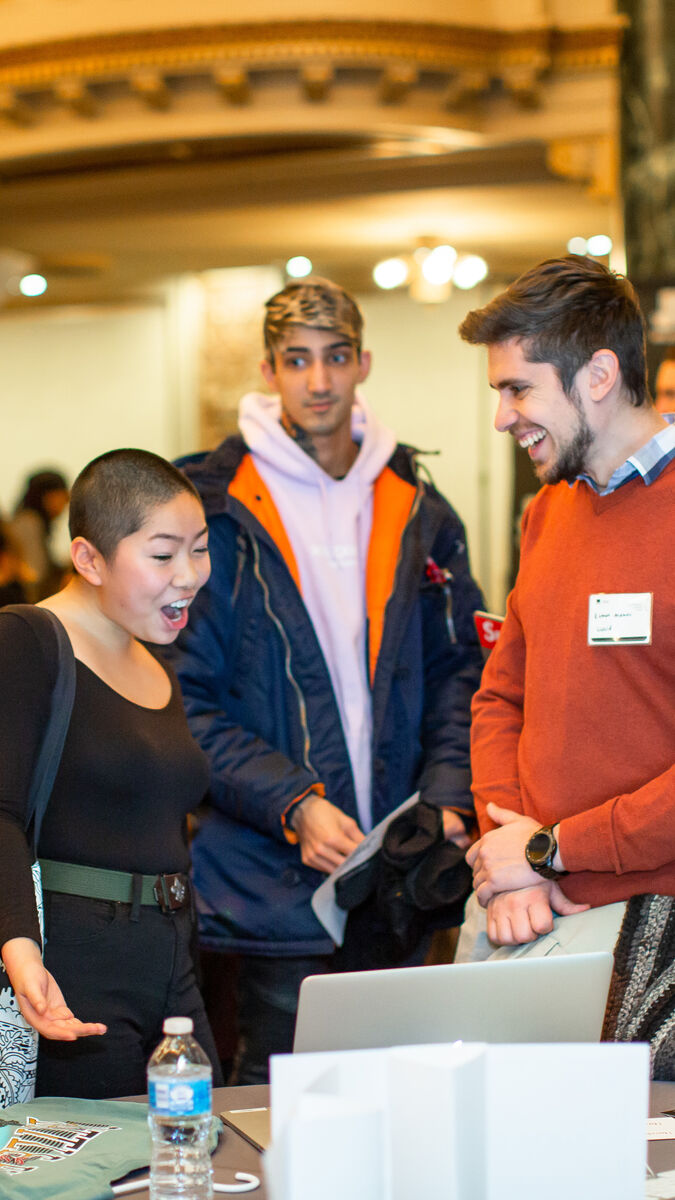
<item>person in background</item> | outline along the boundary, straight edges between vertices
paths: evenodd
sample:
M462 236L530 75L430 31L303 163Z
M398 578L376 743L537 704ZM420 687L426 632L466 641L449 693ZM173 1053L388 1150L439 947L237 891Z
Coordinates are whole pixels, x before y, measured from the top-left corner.
M192 1016L197 1038L214 1063L214 1082L221 1080L218 1058L197 986L192 956L193 928L186 818L202 799L208 784L208 763L190 735L176 678L148 645L166 646L187 623L190 604L210 573L203 505L191 484L172 464L144 450L122 449L102 455L87 466L74 483L70 512L74 574L66 587L37 606L0 611L0 876L0 952L25 1019L40 1033L36 1094L101 1098L144 1093L146 1061L160 1039L165 1016ZM44 964L31 870L32 854L25 828L31 776L47 724L58 659L57 635L39 619L41 607L50 610L64 626L76 659L76 691L69 727L38 845L44 892Z
M655 404L657 411L664 413L675 413L675 345L667 349L657 372L655 386Z
M456 960L613 949L631 897L672 929L675 888L675 587L672 568L672 539L675 508L675 418L656 411L647 388L644 320L632 284L593 259L571 256L544 262L523 275L484 308L469 313L459 330L465 341L487 346L489 380L498 397L495 425L527 453L542 487L524 513L519 572L498 642L489 658L473 707L472 744L473 788L481 836L466 855L474 873L474 888L459 942ZM672 955L652 961L671 968Z
M191 728L211 761L210 808L195 837L193 853L202 945L213 951L239 951L239 1059L232 1082L251 1083L266 1081L269 1054L292 1049L299 985L308 973L390 964L375 916L350 913L344 946L338 951L309 903L314 889L357 847L366 833L415 791L443 811L446 835L465 848L472 823L468 749L469 705L483 666L472 618L483 598L470 573L464 528L455 511L418 470L416 454L379 421L357 388L368 376L371 355L362 348L362 316L351 296L331 281L313 279L289 284L266 303L262 375L275 394L249 394L240 402L240 435L183 465L205 501L214 573L173 653Z
M23 561L6 527L0 522L0 607L11 604L26 603L28 599L27 588L33 580L32 573Z
M33 581L27 585L28 598L32 603L43 599L63 585L66 567L54 559L50 542L50 536L53 523L66 509L69 499L68 487L64 477L59 471L43 470L30 476L9 527L11 535L19 550L22 558L33 574Z

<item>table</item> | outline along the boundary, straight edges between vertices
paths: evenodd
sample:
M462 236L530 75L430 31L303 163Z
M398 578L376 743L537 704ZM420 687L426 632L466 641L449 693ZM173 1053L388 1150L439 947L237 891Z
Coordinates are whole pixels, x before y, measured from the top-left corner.
M249 1143L232 1129L227 1128L213 1159L215 1183L235 1184L234 1172L243 1171L257 1175L261 1181L261 1187L245 1195L251 1195L252 1200L266 1200L267 1195L263 1179L260 1154ZM216 1088L213 1092L213 1110L216 1114L223 1110L264 1106L269 1103L269 1089L265 1086L240 1086L242 1087ZM656 1172L675 1169L675 1141L659 1141L649 1143L648 1154L649 1165ZM675 1083L652 1083L650 1090L650 1116L658 1116L668 1110L675 1110ZM132 1200L146 1200L149 1194L146 1189L133 1194ZM145 1101L145 1097L136 1098Z
M231 1185L237 1183L234 1172L241 1171L256 1175L261 1181L260 1187L253 1191L243 1194L251 1196L252 1200L266 1200L266 1192L262 1175L261 1156L253 1146L233 1130L227 1126L212 1160L214 1169L214 1182ZM261 1085L213 1089L213 1114L230 1109L262 1107L269 1104L269 1087ZM148 1200L149 1194L148 1189L144 1188L130 1194L130 1200ZM127 1097L133 1101L147 1103L147 1096ZM219 1200L220 1193L214 1195Z
M657 1173L675 1169L675 1141L655 1141L648 1144L648 1162L651 1168ZM658 1116L669 1110L675 1110L675 1083L657 1083L651 1083L649 1112L649 1116ZM252 1193L256 1196L260 1193Z
M235 1184L234 1174L237 1170L256 1174L261 1182L260 1188L244 1195L250 1195L252 1200L264 1200L266 1193L262 1172L261 1157L254 1147L232 1129L225 1127L225 1132L213 1157L214 1173L214 1183ZM260 1107L269 1105L269 1089L266 1085L217 1088L213 1090L213 1112L217 1114L224 1110ZM675 1096L672 1103L675 1107Z

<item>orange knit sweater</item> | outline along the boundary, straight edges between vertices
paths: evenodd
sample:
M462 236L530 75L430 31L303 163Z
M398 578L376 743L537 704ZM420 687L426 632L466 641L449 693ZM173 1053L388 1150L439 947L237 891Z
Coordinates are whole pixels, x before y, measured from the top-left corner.
M560 821L560 851L570 875L561 882L570 899L600 905L642 893L675 894L675 461L648 487L637 477L603 498L582 482L543 488L528 507L524 516L520 569L499 641L487 664L473 707L472 762L476 806L482 833L493 826L484 810L490 799L550 825ZM587 645L588 598L590 593L652 592L652 645Z

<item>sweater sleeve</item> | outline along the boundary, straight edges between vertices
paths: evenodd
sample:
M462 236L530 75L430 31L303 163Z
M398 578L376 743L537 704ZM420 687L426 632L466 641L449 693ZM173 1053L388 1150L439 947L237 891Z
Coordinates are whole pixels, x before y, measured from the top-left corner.
M632 792L618 795L593 808L562 820L559 829L560 853L566 869L571 872L589 871L622 874L633 871L643 872L657 869L675 861L675 822L672 817L675 795L675 765Z
M472 709L471 747L472 785L477 817L481 834L495 827L486 814L486 806L490 801L517 812L523 812L518 765L518 749L523 723L526 650L524 635L518 611L518 590L517 583L507 602L507 613L499 638L486 663L480 687L474 698Z
M24 831L32 773L48 719L53 672L34 633L22 619L10 613L2 613L0 617L0 756L2 767L0 774L0 850L3 886L0 895L0 947L12 937L28 937L41 944L31 872L31 850Z

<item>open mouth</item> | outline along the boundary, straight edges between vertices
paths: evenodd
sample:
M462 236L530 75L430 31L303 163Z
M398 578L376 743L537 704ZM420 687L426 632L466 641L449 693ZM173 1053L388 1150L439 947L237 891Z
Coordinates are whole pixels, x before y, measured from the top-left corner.
M523 437L518 439L518 445L524 449L529 449L540 442L546 435L546 431L542 429L541 430L535 431Z
M161 610L164 616L173 624L179 626L186 623L187 619L187 611L189 604L189 600L185 599L175 601L168 605L162 606Z

